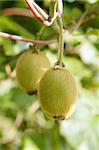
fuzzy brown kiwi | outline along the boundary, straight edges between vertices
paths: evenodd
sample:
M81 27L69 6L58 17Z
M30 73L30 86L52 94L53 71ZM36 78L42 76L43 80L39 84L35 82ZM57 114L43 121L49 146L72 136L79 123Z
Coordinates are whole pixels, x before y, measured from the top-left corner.
M44 53L40 52L32 51L34 50L29 49L20 56L16 64L16 78L18 83L20 87L30 95L37 91L39 82L41 78L45 72L46 71L51 67L50 63L47 57Z
M74 77L68 70L61 68L56 68L58 69L52 68L45 73L41 80L39 84L39 91L38 89L39 98L42 110L48 115L56 120L63 120L69 116L72 112L72 110L76 101L77 95L77 89L76 82Z

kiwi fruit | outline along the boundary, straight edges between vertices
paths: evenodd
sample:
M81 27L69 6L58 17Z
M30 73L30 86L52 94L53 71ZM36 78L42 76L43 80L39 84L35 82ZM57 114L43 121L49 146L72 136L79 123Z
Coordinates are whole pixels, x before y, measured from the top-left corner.
M51 67L50 63L47 57L44 53L35 51L36 50L30 49L26 51L18 58L16 65L16 78L19 85L21 89L22 89L28 93L30 95L31 95L35 92L37 91L39 82L44 73Z
M64 119L69 117L69 116L72 112L74 105L76 101L77 93L77 88L75 79L73 75L67 70L63 68L59 68L55 69L56 68L50 68L43 76L41 80L40 79L39 87L38 91L39 99L41 106L42 110L49 116L54 118L54 119L58 121L60 120L64 120Z

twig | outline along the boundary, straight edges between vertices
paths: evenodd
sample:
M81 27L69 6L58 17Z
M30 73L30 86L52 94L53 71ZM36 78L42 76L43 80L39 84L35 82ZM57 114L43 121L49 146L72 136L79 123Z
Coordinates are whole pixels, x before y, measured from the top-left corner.
M70 31L70 33L72 33L76 30L81 26L82 23L83 25L83 21L85 24L86 21L87 16L88 17L91 18L89 16L97 12L98 11L99 12L98 6L96 6L90 10L86 10L83 14L75 25L73 25Z
M28 113L33 115L33 114L39 109L40 105L37 99L34 103L33 101L33 103L29 108L27 112Z
M14 125L17 129L20 128L21 124L22 124L24 117L23 111L22 113L21 111L19 112L18 113L15 120Z
M99 13L99 6L95 6L95 7L88 11L87 15L86 16L83 21L84 25L88 20L90 20L92 15L97 16Z
M10 34L2 32L0 32L0 37L4 37L15 40L22 41L35 44L45 44L46 45L51 44L56 42L56 40L36 40L26 39L20 36Z
M11 70L11 66L8 64L6 64L5 67L6 74L8 79L14 79L16 75L15 68L12 72Z
M23 112L19 111L21 112L18 112L15 120L14 125L16 128L20 128L21 125L23 121L24 117Z
M88 14L88 10L86 10L83 14L75 25L73 25L70 31L70 33L72 33L79 28L87 14Z

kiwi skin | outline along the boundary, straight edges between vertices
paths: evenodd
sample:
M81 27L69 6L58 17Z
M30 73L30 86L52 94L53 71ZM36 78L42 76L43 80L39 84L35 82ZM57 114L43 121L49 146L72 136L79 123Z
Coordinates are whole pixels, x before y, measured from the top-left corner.
M67 70L63 68L59 68L55 69L56 68L51 68L45 73L41 80L39 84L38 95L39 95L39 99L41 106L41 107L45 114L53 118L58 121L63 120L65 120L65 118L68 118L70 114L71 114L76 101L77 95L77 88L75 79L73 75Z
M30 49L26 51L18 58L18 60L16 64L16 79L21 89L22 89L28 93L30 95L34 94L37 91L39 82L41 78L45 72L46 71L50 68L51 68L51 67L50 63L47 57L44 53L40 52L38 52L34 51Z

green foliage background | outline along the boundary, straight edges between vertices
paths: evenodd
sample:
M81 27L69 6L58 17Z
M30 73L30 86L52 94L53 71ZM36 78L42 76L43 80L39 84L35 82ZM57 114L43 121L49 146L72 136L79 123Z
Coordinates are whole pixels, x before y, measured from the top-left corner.
M14 78L9 77L9 70L14 73L16 61L19 56L22 52L28 48L29 44L23 42L12 40L5 38L0 38L0 150L99 150L99 1L93 0L65 0L64 3L63 21L64 27L64 39L65 43L64 50L64 62L67 68L75 75L78 85L78 91L79 93L75 111L69 119L58 124L51 120L45 117L40 108L35 114L34 111L37 106L37 95L29 96L23 91L19 88ZM28 8L24 1L8 1L4 0L0 2L0 31L18 35L28 38L33 39L37 39L37 34L42 27L42 24L32 17L18 16L8 16L2 13L3 9L11 7L17 7ZM47 46L42 45L41 49L49 58L53 66L54 62L55 64L58 44L51 44ZM55 24L54 23L52 27L44 27L43 32L40 37L40 39L56 39L58 35ZM86 10L88 10L88 13L82 22L81 26L72 34L67 35L65 31L67 30L71 30ZM48 12L49 8L49 0L42 1L36 1L40 6ZM23 117L20 127L18 127L18 124Z

